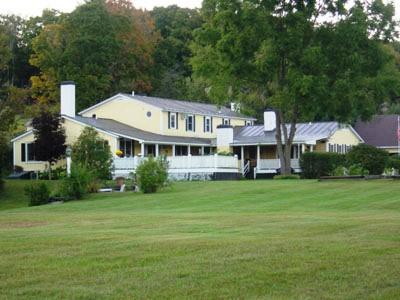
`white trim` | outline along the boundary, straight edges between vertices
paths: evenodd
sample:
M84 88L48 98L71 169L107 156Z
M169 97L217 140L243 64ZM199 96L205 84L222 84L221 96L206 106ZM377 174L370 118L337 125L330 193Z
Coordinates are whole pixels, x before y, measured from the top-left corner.
M14 142L26 136L28 136L28 135L33 133L33 130L32 129L12 139L11 142Z
M365 142L363 139L351 125L348 125L348 127L351 131L352 133L356 135L356 136L362 143L366 143Z
M13 166L17 165L16 164L16 151L15 142L13 142Z

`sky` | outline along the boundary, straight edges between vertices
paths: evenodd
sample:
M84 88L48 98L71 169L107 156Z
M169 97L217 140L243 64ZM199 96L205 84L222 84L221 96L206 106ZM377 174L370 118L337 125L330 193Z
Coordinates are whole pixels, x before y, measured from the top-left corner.
M41 15L42 10L46 8L50 8L59 10L63 12L70 12L79 4L81 4L85 1L81 0L0 0L0 14L16 14L24 17ZM149 10L156 6L166 6L170 5L175 4L182 7L186 7L193 8L201 6L201 0L134 0L133 3L135 7L140 8L144 8Z
M50 8L59 10L63 12L70 12L79 4L83 3L83 0L0 0L0 14L16 14L24 17L41 15L42 10L46 8ZM201 6L201 0L133 0L135 7L148 9L149 10L156 6L166 6L174 4L183 7L195 8ZM397 18L400 19L400 0L394 0L397 12Z

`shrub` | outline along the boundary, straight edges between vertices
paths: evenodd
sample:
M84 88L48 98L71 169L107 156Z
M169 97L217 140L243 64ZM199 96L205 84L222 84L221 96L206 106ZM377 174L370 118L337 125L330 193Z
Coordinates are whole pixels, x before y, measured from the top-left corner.
M344 165L345 161L345 156L341 154L333 153L308 152L303 154L300 160L300 165L303 172L303 177L306 178L313 179L318 178L322 176L327 176L332 174L337 167Z
M62 183L61 188L61 195L65 197L69 200L78 199L82 199L84 195L88 192L88 187L89 183L93 181L93 175L84 167L79 165L73 164L71 167L71 172L70 176L65 178Z
M386 167L391 169L392 168L396 170L400 170L400 158L398 157L390 157L387 162L387 166Z
M221 156L233 156L235 155L231 152L226 151L225 151L218 152L218 155Z
M45 204L49 203L50 193L48 186L43 182L39 182L25 187L25 194L28 196L29 200L29 205L32 206L36 206Z
M340 166L336 168L335 168L333 172L330 174L333 176L344 176L348 175L348 170L344 166Z
M293 174L291 175L277 175L272 178L275 180L293 180L300 179L300 176L298 175Z
M369 174L368 170L364 169L361 165L357 164L349 167L348 171L348 175L353 176L360 175L362 176L367 175Z
M139 189L145 193L153 193L166 184L168 177L168 164L166 160L162 158L155 159L152 157L150 157L146 160L142 161L136 170L137 180Z
M94 176L99 179L110 179L110 172L112 164L112 156L110 148L106 140L99 137L98 133L95 129L87 127L82 132L73 146L72 153L72 162L80 165L92 171Z
M366 170L372 175L379 175L383 173L389 158L389 154L385 151L369 145L361 144L354 147L348 152L346 156L347 160L347 164L351 166L354 165L358 165L362 168Z

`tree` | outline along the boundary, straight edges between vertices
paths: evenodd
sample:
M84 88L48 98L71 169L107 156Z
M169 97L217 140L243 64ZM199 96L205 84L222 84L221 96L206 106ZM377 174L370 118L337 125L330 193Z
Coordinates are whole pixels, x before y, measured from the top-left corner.
M156 7L151 11L151 15L154 19L155 29L160 32L161 38L158 43L154 55L155 64L154 69L155 73L153 83L154 90L152 94L163 97L180 99L181 98L187 98L186 93L186 78L190 78L192 71L189 61L191 55L190 44L193 40L193 31L202 25L202 19L198 10L194 9L182 8L175 5L165 7Z
M73 146L72 157L72 161L74 164L78 164L91 171L96 178L103 179L107 179L110 177L110 173L112 162L112 156L109 145L106 140L100 138L98 133L94 128L86 127L82 132Z
M77 84L77 90L76 105L78 110L88 107L118 91L130 92L134 90L138 92L149 92L151 88L151 70L153 53L157 38L148 12L134 9L128 1L120 0L90 0L77 7L72 13L61 15L56 23L51 23L45 26L33 41L33 53L30 60L31 64L40 69L40 74L31 78L34 95L41 103L53 105L57 105L56 99L59 99L58 83L65 80L74 80Z
M346 1L321 0L317 1L311 0L293 1L285 0L263 1L250 1L207 0L203 2L202 14L206 21L202 28L195 33L195 42L192 47L195 56L191 60L194 71L194 76L208 81L211 87L211 97L217 102L222 104L228 100L228 90L232 98L243 102L241 106L250 111L252 107L259 111L272 107L276 113L276 133L277 147L283 174L291 173L290 153L298 122L302 120L329 120L350 121L360 117L367 118L377 111L379 105L388 94L388 83L396 78L396 74L384 73L384 68L392 58L384 48L380 39L382 35L387 39L393 38L391 25L394 15L386 10L384 14L380 13L381 9L372 9L376 3L383 5L380 0L376 0L367 5L358 1L347 11L344 6Z
M51 166L62 157L64 156L66 148L65 142L66 140L64 129L62 128L60 116L56 114L51 113L43 109L38 116L32 119L32 123L33 131L35 139L34 144L35 159L39 161L43 161L48 162L49 176L50 181L51 179Z

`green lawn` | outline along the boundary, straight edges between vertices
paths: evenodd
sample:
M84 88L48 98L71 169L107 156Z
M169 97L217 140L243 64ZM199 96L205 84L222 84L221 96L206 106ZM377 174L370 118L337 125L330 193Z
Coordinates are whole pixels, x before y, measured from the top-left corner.
M260 181L177 183L163 192L153 195L127 193L119 194L95 195L83 201L37 207L25 207L0 211L0 298L43 299L94 299L193 298L210 299L214 298L339 299L400 299L400 181L350 181L328 182L304 181ZM0 208L8 201L3 195L0 199ZM22 203L20 199L12 199L17 203Z

